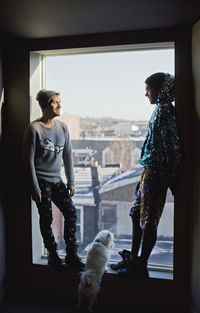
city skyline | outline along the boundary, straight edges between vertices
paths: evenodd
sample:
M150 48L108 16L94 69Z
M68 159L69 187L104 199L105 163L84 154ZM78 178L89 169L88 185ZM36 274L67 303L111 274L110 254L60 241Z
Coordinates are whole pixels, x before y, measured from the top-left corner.
M103 118L112 118L129 120L148 120L154 108L145 96L145 86L144 82L147 77L153 73L159 71L174 74L174 49L163 49L161 50L154 50L132 51L80 54L60 56L52 56L46 57L46 88L55 90L61 93L62 109L62 113L77 115L81 117Z

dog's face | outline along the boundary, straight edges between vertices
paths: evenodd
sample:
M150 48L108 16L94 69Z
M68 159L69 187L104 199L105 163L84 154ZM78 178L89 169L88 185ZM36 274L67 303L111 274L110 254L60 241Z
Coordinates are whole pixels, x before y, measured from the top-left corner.
M114 238L113 234L109 231L107 230L103 230L99 232L96 237L94 241L98 241L102 243L108 248L112 248L114 245L114 241L113 243Z

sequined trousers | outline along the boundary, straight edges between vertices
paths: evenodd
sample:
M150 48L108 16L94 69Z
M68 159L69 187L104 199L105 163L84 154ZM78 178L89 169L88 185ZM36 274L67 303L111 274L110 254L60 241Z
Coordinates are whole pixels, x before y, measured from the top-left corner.
M71 198L68 194L66 186L62 181L57 183L51 183L43 180L39 180L39 185L41 190L42 198L42 202L37 204L40 220L39 219L41 233L45 247L49 252L54 252L57 246L51 226L53 220L52 207L52 201L62 213L64 217L64 238L66 245L66 250L68 254L77 252L77 248L76 231L76 219L77 221L76 209Z
M160 218L162 214L166 199L167 190L169 186L168 178L165 172L161 170L146 166L142 172L139 187L134 201L129 213L131 216L138 215L140 219L140 228L145 229L147 225L157 229L159 222Z

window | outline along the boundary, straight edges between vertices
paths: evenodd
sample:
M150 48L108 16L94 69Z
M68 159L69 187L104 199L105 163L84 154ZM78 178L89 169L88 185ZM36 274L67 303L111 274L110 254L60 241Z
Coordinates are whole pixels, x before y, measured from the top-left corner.
M111 151L110 147L105 147L107 148L103 150L102 153L102 165L105 166L108 164L113 164L113 159L114 155L112 154L114 154L112 150Z
M117 220L116 210L116 206L102 205L101 208L101 224L100 228L103 229L108 229L114 233L115 233L115 228Z
M119 47L64 51L58 55L56 51L51 52L33 53L33 60L38 60L37 70L42 77L39 85L38 80L34 82L35 71L32 70L31 89L32 103L32 119L39 116L36 110L37 105L34 101L36 91L42 87L59 91L61 95L62 105L62 114L61 118L68 126L72 142L74 166L76 185L76 193L73 200L78 210L77 235L79 243L79 254L85 256L88 245L92 241L98 230L109 229L115 234L115 245L111 256L113 260L119 260L118 250L130 249L131 245L132 227L130 218L128 213L134 197L134 189L139 181L142 169L139 163L140 152L145 138L146 128L154 107L150 105L144 95L144 80L151 74L159 71L174 73L174 52L173 43L164 43L141 46L125 46ZM158 229L158 239L150 258L150 267L173 271L173 214L174 204L172 195L169 190L164 211ZM64 247L63 235L60 231L61 225L57 218L57 225L54 224L54 230ZM65 179L63 170L63 179Z

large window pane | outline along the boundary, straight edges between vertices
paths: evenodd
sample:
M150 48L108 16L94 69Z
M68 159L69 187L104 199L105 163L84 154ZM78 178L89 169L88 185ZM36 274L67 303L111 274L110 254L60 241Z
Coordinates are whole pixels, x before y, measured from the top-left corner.
M73 200L77 208L77 236L79 243L79 254L85 255L89 244L100 229L109 229L115 234L115 244L111 256L114 260L119 260L118 250L131 249L131 237L132 231L129 210L133 202L135 187L139 181L142 169L139 163L140 152L143 144L146 128L154 107L145 99L144 80L151 74L158 71L174 73L174 49L164 49L160 50L128 51L115 52L78 54L61 56L50 56L45 58L46 78L46 88L60 91L62 103L62 115L60 119L68 125L72 142L75 177L76 181L76 193ZM150 263L173 266L173 213L174 207L173 198L169 190L163 215L161 219L158 231L158 239L150 258ZM54 212L55 216L53 226L61 255L65 249L63 238L63 218L55 207ZM64 171L62 171L64 181Z

